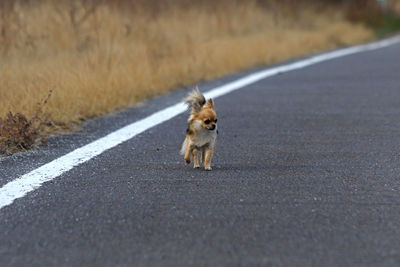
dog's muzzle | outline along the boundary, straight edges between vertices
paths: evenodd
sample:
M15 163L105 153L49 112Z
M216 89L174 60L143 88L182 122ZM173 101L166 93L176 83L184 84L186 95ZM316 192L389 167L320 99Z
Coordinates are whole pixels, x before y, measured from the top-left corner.
M208 129L211 130L215 130L216 126L215 124L213 125Z

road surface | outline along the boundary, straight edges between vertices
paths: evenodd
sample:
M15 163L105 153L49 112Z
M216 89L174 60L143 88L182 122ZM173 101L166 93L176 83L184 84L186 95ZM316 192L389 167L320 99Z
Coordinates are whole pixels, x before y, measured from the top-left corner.
M400 44L377 50L346 56L271 77L215 99L220 132L211 172L195 170L185 164L179 150L184 137L188 112L152 128L57 177L0 210L0 266L400 266ZM50 139L49 148L1 159L0 186L41 165L124 125L177 102L187 93L189 88L145 103L140 107L89 122L81 132ZM204 91L247 74L238 75L200 85Z

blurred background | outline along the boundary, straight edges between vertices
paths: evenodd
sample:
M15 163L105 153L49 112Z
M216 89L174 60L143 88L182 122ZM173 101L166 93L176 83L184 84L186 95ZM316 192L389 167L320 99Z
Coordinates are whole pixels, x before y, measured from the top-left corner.
M24 136L35 135L31 139L36 140L37 136L72 127L87 119L116 111L176 88L187 86L242 70L264 66L311 54L365 42L393 34L400 29L400 0L210 0L15 0L0 0L0 119L0 152L19 140L10 140L14 135L21 134L17 127L31 128Z

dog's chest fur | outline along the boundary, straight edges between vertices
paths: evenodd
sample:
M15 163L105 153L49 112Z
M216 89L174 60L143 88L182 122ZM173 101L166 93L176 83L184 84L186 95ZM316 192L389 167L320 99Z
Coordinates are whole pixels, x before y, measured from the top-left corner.
M191 126L191 128L189 124L188 130L187 132L190 137L190 144L199 148L208 145L214 146L217 137L217 133L218 131L216 126L216 129L211 131L202 127L198 122L194 122Z
M211 130L200 129L202 130L197 131L197 132L195 135L191 136L191 140L193 144L194 145L198 147L202 147L208 144L213 145L216 139L217 135L217 130L209 131Z

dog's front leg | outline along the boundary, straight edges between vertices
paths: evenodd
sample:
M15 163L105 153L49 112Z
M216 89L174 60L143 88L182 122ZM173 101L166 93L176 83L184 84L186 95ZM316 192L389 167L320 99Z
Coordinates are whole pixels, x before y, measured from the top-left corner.
M211 159L213 154L213 150L211 149L206 149L205 154L205 162L204 164L205 170L210 170L212 169L210 165L211 163Z
M192 153L194 165L193 167L195 168L199 168L200 167L198 161L197 157L198 151L195 147L192 151Z
M191 163L190 162L190 155L191 149L189 145L187 145L186 148L184 159L187 164Z

